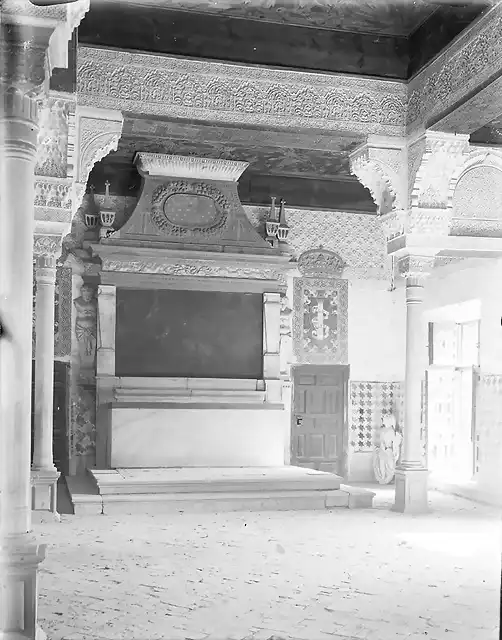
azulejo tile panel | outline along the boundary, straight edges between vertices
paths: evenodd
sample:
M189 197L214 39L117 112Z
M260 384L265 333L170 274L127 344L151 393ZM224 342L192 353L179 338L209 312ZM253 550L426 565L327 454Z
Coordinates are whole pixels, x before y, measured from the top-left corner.
M347 364L348 360L348 281L340 279L302 278L295 278L293 296L294 304L293 329L294 353L297 363L330 364Z
M376 435L382 423L382 417L391 413L396 415L399 427L402 423L403 407L403 384L399 382L351 381L350 386L349 413L349 449L354 452L372 452L376 445Z

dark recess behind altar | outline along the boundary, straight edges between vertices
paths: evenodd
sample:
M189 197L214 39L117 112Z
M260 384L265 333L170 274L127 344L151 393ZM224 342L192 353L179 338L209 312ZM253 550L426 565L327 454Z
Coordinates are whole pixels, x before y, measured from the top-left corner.
M153 289L117 289L116 351L116 375L120 377L187 377L210 378L259 379L263 377L262 353L263 335L263 302L261 294Z

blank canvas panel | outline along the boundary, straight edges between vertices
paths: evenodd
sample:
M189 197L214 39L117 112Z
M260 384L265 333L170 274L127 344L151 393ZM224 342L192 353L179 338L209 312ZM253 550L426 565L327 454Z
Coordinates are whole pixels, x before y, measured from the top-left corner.
M259 379L263 377L263 300L261 294L182 290L134 289L117 289L116 342L116 375L140 377L197 377L210 378Z

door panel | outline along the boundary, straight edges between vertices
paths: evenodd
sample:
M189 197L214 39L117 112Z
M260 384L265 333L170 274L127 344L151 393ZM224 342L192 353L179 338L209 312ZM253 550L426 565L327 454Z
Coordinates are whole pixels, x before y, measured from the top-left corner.
M292 453L291 464L322 470L331 471L343 476L345 474L346 446L346 412L348 388L348 367L344 366L309 366L295 368L293 372L294 391L293 396Z

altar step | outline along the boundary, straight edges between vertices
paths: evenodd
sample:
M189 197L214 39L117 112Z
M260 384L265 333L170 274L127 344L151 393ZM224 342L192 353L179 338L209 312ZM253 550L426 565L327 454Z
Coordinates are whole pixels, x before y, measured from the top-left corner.
M367 508L372 506L374 492L341 484L343 479L333 474L291 466L278 467L134 469L89 470L87 476L67 477L66 480L75 515L96 514L146 514L188 512L211 512L281 510L318 510L336 508Z

